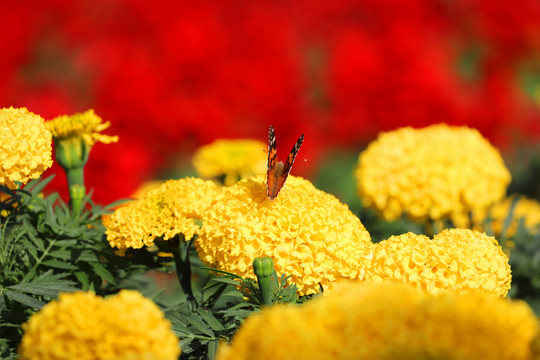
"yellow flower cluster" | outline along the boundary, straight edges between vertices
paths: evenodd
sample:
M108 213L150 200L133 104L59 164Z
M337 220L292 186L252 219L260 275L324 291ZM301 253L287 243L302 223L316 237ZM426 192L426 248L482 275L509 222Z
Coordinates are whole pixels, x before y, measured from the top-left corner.
M117 247L122 254L129 248L139 248L152 245L157 237L167 240L181 233L189 240L201 230L197 223L208 210L212 200L216 197L219 189L213 182L195 178L185 178L178 180L170 180L164 183L160 187L150 190L140 199L118 209L112 214L106 225L106 231L107 239L112 247Z
M24 334L18 350L21 360L61 360L65 359L96 360L130 359L135 360L176 360L181 352L178 339L172 331L170 322L164 316L161 310L151 301L135 291L123 290L118 295L105 299L98 297L91 293L78 292L61 294L59 301L52 301L31 317L29 321L23 325Z
M54 138L59 140L73 138L82 138L88 146L92 146L97 142L101 142L107 144L118 141L118 136L111 136L100 134L100 132L106 129L110 126L110 122L103 123L101 118L94 113L92 109L82 113L78 113L70 116L64 115L58 117L46 123Z
M512 236L516 233L519 221L523 220L524 227L533 233L537 235L540 224L540 204L538 201L521 196L516 201L514 195L501 201L492 206L489 210L478 211L473 214L473 226L477 229L484 229L484 224L488 217L491 221L489 223L489 227L496 236L501 234L510 212L511 207L514 201L516 202L508 228L506 232L506 236Z
M25 108L15 108L12 107L0 109L0 127L2 130L0 135L1 139L0 144L0 184L4 185L11 189L15 189L18 183L25 183L32 179L37 179L48 168L52 165L52 139L50 131L47 128L43 118L30 112Z
M380 284L361 284L348 282L337 286L332 293L309 302L302 306L288 305L276 305L248 318L236 333L230 345L223 344L218 351L217 360L272 359L289 360L317 360L338 359L342 360L415 359L477 360L481 359L522 360L531 358L531 342L538 333L539 324L532 311L525 302L509 300L482 293L472 292L457 296L448 294L432 297L406 285L392 282Z
M375 209L387 220L396 220L404 214L415 220L437 220L479 209L485 208L503 197L511 177L499 153L478 131L465 127L452 127L442 124L420 129L415 129L408 127L382 134L360 154L358 165L355 171L358 192L364 204Z
M246 139L236 140L232 140L220 139L208 145L203 146L197 150L193 158L193 164L199 176L206 179L210 179L224 176L224 183L227 187L237 182L241 178L245 178L265 173L267 168L267 154L262 150L266 149L267 145L259 141Z
M298 177L290 176L279 197L271 202L267 196L264 175L252 178L243 180L230 187L223 188L205 216L200 236L195 243L201 260L209 266L234 273L240 276L254 278L253 270L251 266L253 259L259 256L269 256L273 258L277 273L291 275L291 281L298 285L298 294L303 295L319 292L319 283L326 289L328 284L340 278L363 278L363 266L369 261L366 257L372 246L370 236L360 221L348 208L333 196L316 189L310 182Z
M379 282L390 280L395 280L413 285L432 295L437 295L444 292L457 293L470 290L475 290L501 296L505 296L510 288L511 282L511 272L507 257L495 239L477 231L465 229L452 229L441 232L431 240L427 236L408 233L398 236L393 236L388 239L376 244L373 249L373 255L371 266L366 269L365 280Z

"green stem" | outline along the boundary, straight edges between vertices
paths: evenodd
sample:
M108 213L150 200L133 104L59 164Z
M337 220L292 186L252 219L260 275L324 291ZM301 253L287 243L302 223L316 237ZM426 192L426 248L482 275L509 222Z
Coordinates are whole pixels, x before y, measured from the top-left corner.
M67 182L68 180L68 186L79 185L84 185L84 167L80 166L82 167L72 167L66 170Z
M192 241L184 241L184 235L180 234L176 237L168 241L161 239L155 239L154 243L157 245L160 250L172 253L175 263L175 269L179 283L185 295L190 310L196 309L198 306L197 302L193 294L191 283L191 267L189 253ZM178 245L173 243L178 240Z
M28 278L33 277L34 273L38 266L40 266L44 258L48 255L50 251L54 246L57 240L53 239L49 244L49 246L45 250L41 256L36 262L30 271L29 270L21 281L22 282L26 282Z
M86 194L86 190L84 184L84 173L83 171L84 167L74 167L72 168L66 169L66 173L68 184L70 199L70 204L74 214L77 216L80 214L83 208L83 201Z

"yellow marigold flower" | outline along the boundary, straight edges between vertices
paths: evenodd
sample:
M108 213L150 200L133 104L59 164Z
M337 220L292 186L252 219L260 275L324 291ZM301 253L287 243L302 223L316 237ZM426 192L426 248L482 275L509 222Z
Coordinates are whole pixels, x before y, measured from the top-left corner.
M134 201L138 200L144 197L145 194L150 190L157 188L162 185L162 181L152 180L146 182L142 184L131 194L130 198ZM111 214L105 214L101 216L102 223L106 228L110 219ZM115 207L115 209L128 205L131 201L127 201L122 203Z
M413 285L432 295L448 292L458 293L470 290L478 290L502 296L506 295L510 287L511 281L511 272L507 257L495 239L477 231L464 229L445 230L431 239L423 235L418 235L411 233L395 236L376 244L373 249L373 255L371 267L366 270L365 280L379 282L390 280L395 280Z
M25 108L15 108L12 107L0 109L0 125L1 129L0 154L0 184L4 185L11 189L15 189L18 183L26 184L30 179L37 179L48 168L52 165L52 137L42 117L30 112Z
M133 199L140 199L144 197L148 191L156 189L160 187L163 183L162 181L156 180L150 180L139 185L139 187L132 193L130 197Z
M486 207L503 197L511 177L499 153L477 130L466 127L451 127L444 124L440 124L421 129L415 129L408 127L382 134L361 153L355 172L358 192L364 204L375 209L387 220L395 220L405 214L412 219L417 220L431 219L436 220Z
M540 202L523 196L520 196L515 205L508 229L506 231L506 236L512 237L516 233L519 221L523 220L523 226L534 234L538 234L540 223ZM489 227L495 235L500 235L508 218L512 204L515 200L515 196L511 196L495 204L488 210L478 211L473 214L473 218L474 228L483 230L486 219L490 219Z
M237 182L241 178L247 178L255 175L264 174L267 168L267 154L262 150L266 149L267 145L259 141L246 139L232 140L221 139L198 149L193 158L193 164L199 176L206 179L210 179L224 176L224 183L227 187Z
M90 109L85 112L75 114L70 116L66 115L59 116L52 120L47 122L47 124L54 138L58 140L73 138L81 138L85 141L87 145L92 146L97 142L101 142L107 144L118 141L118 136L110 136L99 133L110 126L110 122L103 123L101 118L95 114L94 110Z
M172 331L170 322L165 318L162 311L150 300L135 291L123 290L118 295L104 299L93 294L81 292L61 294L59 301L52 301L31 317L27 323L23 325L24 334L18 350L21 360L43 360L82 359L105 360L119 359L144 360L150 359L163 360L176 360L181 352L178 339Z
M274 201L270 201L267 196L264 175L243 180L230 187L224 188L214 202L205 216L201 234L195 243L200 257L208 266L234 273L240 276L255 278L251 264L255 258L261 256L270 256L273 260L277 273L291 275L292 282L297 284L300 295L311 294L319 291L319 283L327 290L327 285L340 278L363 278L363 268L367 263L366 255L372 245L369 234L360 221L348 208L333 196L316 189L310 182L299 177L289 176L287 183L279 196Z
M301 306L290 305L278 305L266 308L247 319L234 336L230 345L222 345L218 352L217 360L240 360L261 358L287 360L315 360L338 359L342 360L415 359L479 360L498 359L527 360L531 355L531 343L539 331L538 321L527 304L521 301L512 301L487 294L472 292L457 296L448 294L432 297L406 285L392 282L380 284L363 284L348 282L336 287L332 293L313 300Z
M200 228L196 221L202 219L219 190L213 182L195 178L186 178L177 180L170 180L164 183L159 187L148 191L142 199L130 203L116 210L111 216L106 226L107 239L112 247L117 247L121 253L130 248L139 248L152 245L155 238L159 237L168 240L178 234L182 233L186 240L190 240L195 234L199 233Z

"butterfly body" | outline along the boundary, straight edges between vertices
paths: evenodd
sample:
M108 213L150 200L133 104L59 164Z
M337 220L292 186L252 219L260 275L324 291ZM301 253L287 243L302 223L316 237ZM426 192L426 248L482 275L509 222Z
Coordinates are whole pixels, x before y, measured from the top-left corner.
M302 134L293 147L285 163L277 160L277 153L274 129L270 125L269 136L268 161L267 180L267 194L270 200L274 200L277 196L284 184L290 172L297 154L303 142L304 134Z

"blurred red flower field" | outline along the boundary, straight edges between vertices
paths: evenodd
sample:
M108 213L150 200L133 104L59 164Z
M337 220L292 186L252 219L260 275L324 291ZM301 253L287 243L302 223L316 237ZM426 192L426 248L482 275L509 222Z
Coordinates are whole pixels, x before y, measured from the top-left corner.
M467 125L478 129L493 143L505 151L536 142L540 136L540 2L524 0L517 4L500 0L456 1L345 0L330 2L312 0L251 2L206 0L195 2L165 0L151 5L142 0L47 0L9 2L0 16L6 30L0 39L4 51L0 61L0 106L25 107L47 119L92 108L112 125L108 133L120 135L120 143L95 147L86 172L88 188L94 188L94 199L101 204L127 196L141 183L191 157L195 148L219 138L253 138L265 141L270 123L276 128L280 148L290 147L301 133L307 134L302 156L310 159L308 165L294 168L301 175L316 172L317 160L329 148L342 147L356 151L380 132L408 125L418 127L441 122L453 125ZM66 188L59 173L54 188Z

